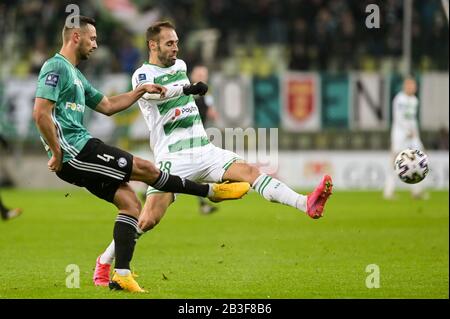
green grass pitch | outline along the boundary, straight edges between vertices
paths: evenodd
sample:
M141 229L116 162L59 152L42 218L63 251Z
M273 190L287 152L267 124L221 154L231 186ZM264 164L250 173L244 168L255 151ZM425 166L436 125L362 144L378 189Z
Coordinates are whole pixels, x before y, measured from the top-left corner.
M0 298L152 298L157 299L188 298L279 298L283 299L324 298L449 298L449 213L448 192L432 192L429 201L412 201L408 192L400 193L397 201L383 201L380 192L335 192L328 203L324 219L314 220L289 207L267 202L253 192L241 200L222 203L217 213L205 216L198 213L197 198L181 195L157 227L139 239L132 264L134 271L139 274L138 282L150 293L137 295L123 292L111 292L108 288L94 287L91 280L95 259L110 242L116 212L113 206L92 196L83 190L56 191L2 190L2 197L7 204L24 207L24 214L17 219L0 223L0 265ZM74 263L80 268L80 288L66 288L66 266ZM365 267L375 263L379 268L380 288L366 288L366 279L370 274Z

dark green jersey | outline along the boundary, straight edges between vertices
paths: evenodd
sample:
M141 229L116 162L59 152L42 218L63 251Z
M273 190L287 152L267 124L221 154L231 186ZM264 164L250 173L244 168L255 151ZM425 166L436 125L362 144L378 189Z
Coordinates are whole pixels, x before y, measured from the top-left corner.
M42 67L39 74L36 97L47 99L55 102L55 106L52 113L52 118L57 130L60 145L63 152L63 163L73 159L85 145L91 136L83 124L84 111L86 106L94 110L104 95L95 89L78 69L74 66L63 56L57 53L55 56L46 61ZM42 140L50 158L52 153L41 135Z

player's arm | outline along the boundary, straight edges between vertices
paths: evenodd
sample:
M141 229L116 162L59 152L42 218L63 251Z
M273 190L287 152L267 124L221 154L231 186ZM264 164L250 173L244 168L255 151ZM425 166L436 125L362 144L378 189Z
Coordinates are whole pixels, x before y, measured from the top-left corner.
M52 158L48 161L48 166L50 170L56 172L60 170L62 166L62 157L63 155L60 146L56 129L55 125L52 119L52 111L55 106L55 102L44 98L37 97L35 101L33 113L33 118L35 122L38 129L45 140L47 145L50 149L52 153Z
M161 101L169 99L183 95L183 86L175 84L173 85L167 85L163 87L166 89L164 96L158 95L160 94L150 93L145 93L142 97L143 99L148 100L156 100ZM140 88L139 87L150 83L153 84L153 82L147 81L146 82L142 82L137 85L136 88Z
M160 85L154 84L145 84L140 86L129 92L114 96L108 97L104 96L94 110L109 116L119 112L128 108L136 102L140 98L147 93L152 94L156 94L157 96L164 97L167 89Z
M195 82L197 83L183 85L185 86L175 84L171 85L164 86L167 90L165 95L162 97L155 94L151 94L147 93L143 95L143 98L147 100L164 100L183 95L204 95L208 92L208 87L205 83L201 82Z

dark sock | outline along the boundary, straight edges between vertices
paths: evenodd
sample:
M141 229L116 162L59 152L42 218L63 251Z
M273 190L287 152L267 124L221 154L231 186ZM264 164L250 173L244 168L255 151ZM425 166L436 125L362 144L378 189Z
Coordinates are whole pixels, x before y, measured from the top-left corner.
M131 216L123 214L118 214L115 224L113 233L113 237L115 242L115 252L116 256L115 263L115 269L130 269L130 263L132 258L137 237L138 222L137 219Z
M8 210L4 205L3 207L3 203L1 197L0 200L0 212L2 212L2 213Z
M0 197L0 211L3 215L4 214L8 211L10 210L4 206L2 201Z
M178 176L168 174L162 171L160 175L154 184L150 186L165 192L182 193L204 197L207 197L209 190L209 184L199 184L187 179L182 179Z

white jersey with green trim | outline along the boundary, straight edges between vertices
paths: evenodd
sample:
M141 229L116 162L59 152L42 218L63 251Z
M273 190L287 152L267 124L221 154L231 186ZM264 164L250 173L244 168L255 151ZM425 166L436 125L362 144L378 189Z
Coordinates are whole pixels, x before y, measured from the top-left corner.
M419 149L423 150L423 144L420 138L418 120L417 116L419 105L419 100L415 95L409 96L403 92L399 92L395 97L393 101L391 139L391 149L395 154L407 148Z
M415 95L408 95L402 91L398 93L395 97L393 101L393 112L392 129L397 131L406 132L415 132L418 136L418 121L417 117L419 100Z
M153 83L165 86L168 90L166 94L165 98L161 99L153 94L146 94L138 100L138 104L147 124L150 134L150 146L156 158L160 157L164 154L177 152L181 151L186 152L195 152L195 149L204 145L209 144L209 140L205 131L196 105L193 96L187 96L183 94L183 86L190 83L186 72L188 70L184 61L177 59L173 66L164 68L146 62L133 73L132 80L133 89L145 83Z

